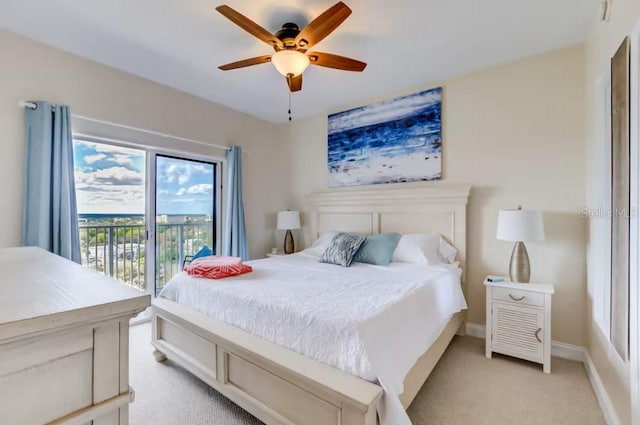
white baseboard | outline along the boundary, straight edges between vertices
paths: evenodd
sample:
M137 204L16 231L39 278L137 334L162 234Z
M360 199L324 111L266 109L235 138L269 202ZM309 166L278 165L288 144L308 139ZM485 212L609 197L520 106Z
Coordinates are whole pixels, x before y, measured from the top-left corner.
M555 341L552 341L551 355L570 360L583 362L584 366L604 416L607 425L620 425L621 423L610 400L591 358L588 351L584 347ZM478 338L485 339L486 334L486 330L484 325L467 322L465 326L466 334Z
M486 330L484 325L477 324L469 322L466 322L465 327L466 334L477 338L485 339L486 334Z
M585 349L585 358L584 363L586 371L595 393L604 416L607 425L620 425L621 423L619 418L616 413L612 403L608 395L595 366L588 351Z
M551 352L552 356L560 357L561 358L584 363L587 350L583 347L571 344L556 341L552 341L551 348Z

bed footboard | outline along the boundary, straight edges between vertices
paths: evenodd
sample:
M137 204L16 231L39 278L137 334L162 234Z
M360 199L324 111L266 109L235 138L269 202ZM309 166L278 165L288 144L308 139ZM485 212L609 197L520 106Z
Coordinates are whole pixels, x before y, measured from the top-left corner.
M159 362L165 356L181 365L231 400L267 424L308 425L377 425L376 404L383 391L379 386L323 364L166 299L155 299L152 306L152 343L156 349L154 355Z

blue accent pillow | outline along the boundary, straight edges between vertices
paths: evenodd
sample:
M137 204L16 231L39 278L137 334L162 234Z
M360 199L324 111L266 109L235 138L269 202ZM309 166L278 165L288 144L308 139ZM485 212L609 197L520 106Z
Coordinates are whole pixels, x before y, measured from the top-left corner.
M205 245L193 256L192 261L197 259L200 258L209 256L213 255L213 251L206 245Z
M351 264L356 253L366 238L362 235L345 233L337 233L332 239L330 244L321 257L320 262L339 265L345 267L349 267Z
M401 236L399 233L382 233L384 234L368 235L365 240L355 255L353 261L357 262L366 263L377 265L387 266L391 263L394 252L400 240Z

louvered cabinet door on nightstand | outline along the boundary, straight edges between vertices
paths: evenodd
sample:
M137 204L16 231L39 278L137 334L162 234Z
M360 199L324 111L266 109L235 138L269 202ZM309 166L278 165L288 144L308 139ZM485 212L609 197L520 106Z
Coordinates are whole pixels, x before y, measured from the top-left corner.
M499 282L489 281L498 277L489 276L485 281L487 299L486 357L491 358L493 352L504 354L543 364L544 373L550 373L551 327L551 299L554 289L552 285L544 284L526 284L512 283L505 279Z

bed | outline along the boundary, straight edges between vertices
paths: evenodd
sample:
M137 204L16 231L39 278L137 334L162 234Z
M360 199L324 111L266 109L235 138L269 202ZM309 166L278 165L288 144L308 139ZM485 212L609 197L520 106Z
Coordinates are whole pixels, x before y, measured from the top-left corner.
M167 298L156 298L152 308L153 342L157 361L168 356L267 424L315 424L375 425L380 414L382 423L401 423L393 420L393 411L408 407L451 340L463 323L463 313L449 313L432 329L411 320L412 309L427 308L405 294L423 291L422 299L441 296L435 289L461 285L460 272L464 271L466 248L466 207L470 187L434 187L428 188L358 191L341 191L311 194L306 197L310 213L309 219L313 236L328 231L349 231L370 234L395 231L401 233L440 233L458 249L456 277L452 267L442 266L437 277L414 282L410 278L423 272L391 267L387 270L378 266L357 265L349 269L319 264L303 254L252 263L256 271L234 290L232 282L200 285L195 278L180 276L184 281L169 287ZM341 305L339 295L327 303L334 308L335 323L328 322L322 329L325 339L338 334L347 339L341 351L380 341L380 335L367 339L367 333L376 328L393 325L386 332L393 344L393 334L416 334L415 344L400 351L405 355L395 354L383 344L368 358L357 353L352 357L359 361L345 362L331 350L318 354L318 346L312 345L317 336L310 330L308 338L288 338L289 327L305 318L305 300L319 300L322 278L313 283L313 277L331 272L342 273L346 283L349 275L361 280L358 274L401 277L406 287L389 292L382 284L366 290L350 283L342 286L357 289L341 298L361 301ZM297 282L282 283L280 291L308 291L299 300L266 290L259 298L263 304L250 299L249 293L260 290L260 283L269 278L284 282L287 277L276 272L285 268L294 270L293 275L308 273L306 280L315 285L295 286ZM375 297L395 306L394 295L402 300L393 320L378 323L376 314L365 311ZM222 306L230 310L253 311L253 321L225 316ZM284 310L276 322L267 324L265 311ZM279 300L290 298L294 300L291 305L280 305ZM341 347L337 337L329 346ZM188 294L189 285L201 288ZM336 274L331 280L338 283L342 277ZM198 304L198 300L207 298L212 302ZM184 287L184 293L168 293ZM212 318L210 314L220 317L225 321ZM356 325L348 326L352 317ZM349 340L348 335L362 337ZM404 366L398 366L403 355Z

